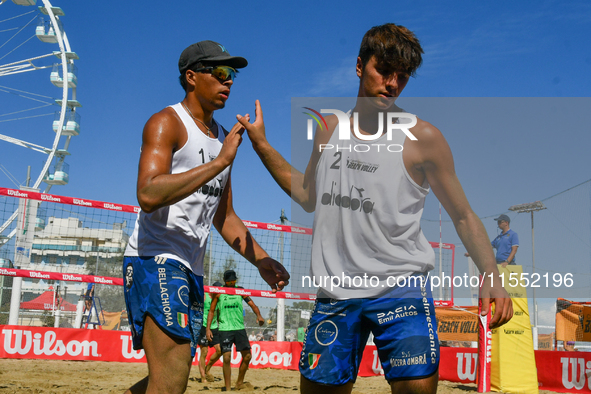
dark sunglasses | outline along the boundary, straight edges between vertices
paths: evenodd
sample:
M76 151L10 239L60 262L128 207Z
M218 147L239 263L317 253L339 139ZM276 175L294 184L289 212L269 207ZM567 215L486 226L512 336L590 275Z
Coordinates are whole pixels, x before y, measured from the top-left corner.
M205 67L199 68L194 71L199 72L205 72L210 73L217 78L223 81L225 81L229 79L233 81L236 76L238 72L237 70L231 67L227 66L214 66L212 67Z

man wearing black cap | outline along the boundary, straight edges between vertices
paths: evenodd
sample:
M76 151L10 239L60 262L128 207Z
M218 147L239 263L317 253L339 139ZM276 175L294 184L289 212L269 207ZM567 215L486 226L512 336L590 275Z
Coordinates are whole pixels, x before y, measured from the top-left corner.
M210 229L212 224L232 247L258 268L260 274L275 292L288 284L289 275L282 265L269 257L253 238L233 209L230 170L238 148L242 140L243 127L238 123L228 133L213 117L214 110L223 109L229 96L238 69L247 66L246 59L230 55L223 46L212 41L203 41L185 48L179 59L180 82L186 95L180 103L166 108L152 116L144 127L138 174L137 197L141 208L125 254L123 272L127 273L124 294L131 327L134 349L145 349L150 374L127 391L131 393L156 392L180 393L185 391L202 324L203 314L203 262Z
M519 241L517 233L510 229L510 219L507 215L503 214L493 220L496 221L501 232L491 243L492 247L497 250L496 257L497 264L501 264L504 268L508 265L515 265L515 256L519 245Z
M244 384L244 378L252 357L250 344L248 338L244 325L244 313L242 301L246 302L250 306L257 317L258 323L261 327L264 323L264 319L261 315L259 309L254 303L250 297L246 295L237 295L221 294L212 301L209 313L207 327L207 334L208 338L212 338L213 334L210 328L210 321L217 307L219 326L219 336L221 344L221 349L223 357L223 371L225 386L225 391L230 391L231 387L231 356L232 346L235 345L237 351L241 353L242 359L239 369L239 374L236 383L236 389L247 388ZM234 270L227 270L224 274L225 287L241 288L240 286L236 286L237 276Z

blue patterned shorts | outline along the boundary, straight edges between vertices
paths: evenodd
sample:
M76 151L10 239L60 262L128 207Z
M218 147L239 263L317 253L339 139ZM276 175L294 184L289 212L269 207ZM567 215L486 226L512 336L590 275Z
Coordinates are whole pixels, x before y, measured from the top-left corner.
M123 263L124 294L133 341L133 348L137 350L142 349L143 329L146 316L150 315L161 329L170 337L190 341L192 357L195 355L203 319L204 295L203 278L194 274L191 270L178 261L169 258L159 257L131 257L125 256Z
M307 379L313 382L329 385L343 385L356 379L363 352L371 331L374 335L374 342L376 346L385 377L389 381L420 379L433 375L438 369L440 356L434 307L429 283L424 286L394 288L386 297L374 299L362 299L336 300L324 298L317 299L313 314L310 320L299 365L300 372Z

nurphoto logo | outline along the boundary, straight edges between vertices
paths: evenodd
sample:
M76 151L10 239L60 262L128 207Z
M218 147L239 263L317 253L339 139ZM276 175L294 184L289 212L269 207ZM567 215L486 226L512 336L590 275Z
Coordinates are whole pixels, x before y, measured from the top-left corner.
M362 134L359 129L359 114L353 111L353 133L355 137L362 141L375 141L384 135L384 118L386 119L386 137L389 142L393 139L393 133L398 130L403 132L410 140L416 141L418 139L408 130L417 124L417 119L416 115L404 112L387 112L384 117L382 111L377 113L378 119L378 130L373 134ZM337 116L338 122L338 140L350 140L351 138L349 114L345 112L335 109L320 109L320 112L308 107L302 107L311 112L303 112L312 118L307 120L307 140L313 140L314 136L314 120L318 126L323 131L328 129L327 122L322 114L333 114ZM354 145L353 149L358 152L366 152L375 147L379 153L381 147L390 152L402 152L402 145L396 144L394 149L392 145L380 144ZM339 146L332 144L320 144L319 151L334 149L339 150ZM406 122L402 123L403 118ZM347 150L351 149L347 146Z

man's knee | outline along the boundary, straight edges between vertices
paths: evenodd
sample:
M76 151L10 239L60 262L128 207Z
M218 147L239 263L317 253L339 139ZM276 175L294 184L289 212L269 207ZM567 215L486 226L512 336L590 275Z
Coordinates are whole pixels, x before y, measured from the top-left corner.
M231 352L226 352L224 353L223 354L223 363L226 364L230 364L231 362Z

